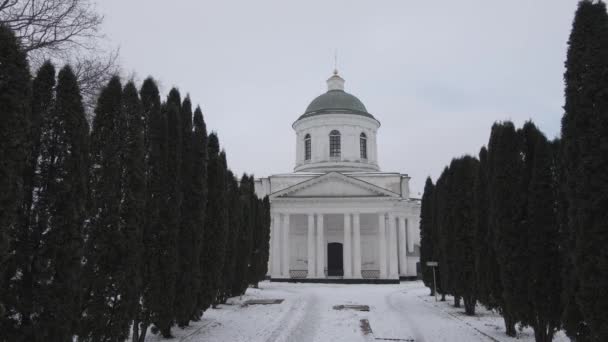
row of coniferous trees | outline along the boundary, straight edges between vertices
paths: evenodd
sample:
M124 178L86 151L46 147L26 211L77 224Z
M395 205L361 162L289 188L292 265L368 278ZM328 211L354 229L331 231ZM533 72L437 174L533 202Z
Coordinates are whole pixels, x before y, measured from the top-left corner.
M604 3L584 0L579 3L569 41L565 78L565 113L562 119L561 138L550 142L530 121L517 130L511 122L496 123L492 128L487 149L483 146L477 158L469 156L454 159L434 183L427 178L421 209L421 263L425 285L433 287L432 270L426 266L426 261L438 261L437 289L442 295L453 294L456 307L463 300L466 314L474 315L476 302L500 312L504 318L507 335L516 336L516 324L534 328L536 341L551 341L556 331L562 328L573 341L608 341L608 252L608 115L608 16Z
M143 341L148 327L168 338L174 325L182 327L201 318L206 309L244 292L250 284L256 285L266 274L269 233L269 201L255 197L253 176L243 175L239 181L228 168L226 158L215 133L207 134L201 110L197 107L193 113L190 99L173 88L163 102L153 79L147 78L139 90L132 81L123 85L118 77L112 78L99 95L91 130L86 119L76 78L68 65L57 73L51 63L44 64L32 80L26 59L9 29L0 26L0 186L0 341L72 341L76 335L79 341Z

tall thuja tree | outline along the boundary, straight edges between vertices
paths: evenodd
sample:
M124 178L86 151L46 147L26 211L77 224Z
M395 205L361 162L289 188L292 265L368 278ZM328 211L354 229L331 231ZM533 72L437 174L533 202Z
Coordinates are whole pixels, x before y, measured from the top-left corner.
M219 177L220 185L219 189L220 193L218 200L220 207L218 214L218 223L219 221L217 240L219 245L218 252L216 259L220 267L217 271L218 273L216 278L217 282L215 298L213 304L214 307L224 300L222 292L225 288L223 275L220 273L225 269L224 267L226 263L232 256L226 253L230 228L229 225L229 203L228 188L227 184L228 180L228 170L226 154L224 150L222 150L219 155Z
M249 284L253 285L256 288L258 288L258 283L264 279L267 272L267 268L268 258L265 254L269 247L269 227L270 223L269 214L266 209L263 199L259 199L255 193L254 182L254 178L252 175L250 179L251 185L252 197L254 198L255 218L252 253L252 268L250 274Z
M519 202L518 233L519 241L516 248L512 252L511 260L518 263L518 274L527 274L530 272L528 268L531 250L535 248L530 242L528 236L529 231L534 228L530 220L531 213L528 203L529 198L530 184L535 163L536 153L536 145L540 139L544 139L543 135L540 131L531 121L527 121L522 128L517 130L519 145L519 154L521 161L521 169L519 183L521 196ZM525 277L519 276L513 280L516 290L518 300L516 305L518 321L526 325L532 324L532 308L528 300L529 280Z
M452 192L453 202L451 209L452 215L451 219L454 239L453 244L454 255L452 260L454 261L453 284L455 294L463 299L466 315L475 315L476 295L476 281L474 248L475 238L474 221L475 221L474 198L474 184L479 165L479 161L475 158L470 156L464 156L453 161L450 167L453 171L453 188Z
M221 157L218 137L215 133L211 133L208 138L208 158L207 176L208 196L204 234L204 261L203 265L204 273L204 287L201 302L201 310L204 310L216 302L221 283L221 273L223 268L225 248L224 213L226 209L225 204L225 170L223 161L225 157Z
M190 98L186 97L182 103L180 112L181 120L181 129L182 143L181 152L182 156L181 161L181 191L183 198L181 209L178 245L178 250L179 270L177 277L175 300L175 315L178 326L182 327L187 326L192 318L192 313L197 302L192 300L194 296L196 283L194 278L199 270L196 246L196 228L194 224L196 205L193 201L192 175L193 159L195 157L192 152L192 139L193 135L192 128L192 111Z
M22 174L26 166L30 143L28 139L30 104L30 74L25 55L20 49L13 33L5 25L0 25L0 109L0 119L1 123L0 128L0 175L0 314L4 313L5 291L4 279L10 279L11 275L7 274L13 231L18 221L18 212L23 196L23 185Z
M262 245L264 236L263 235L262 209L260 205L261 200L256 196L254 188L254 178L252 174L249 179L249 190L252 201L253 217L253 228L251 248L251 253L249 270L248 275L248 283L257 287L259 282L260 262Z
M600 39L600 31L598 27L601 23L602 14L598 12L595 5L590 1L580 1L574 19L568 43L567 59L565 63L566 71L564 75L565 85L565 104L561 132L562 136L561 153L562 162L560 175L563 183L562 189L563 195L560 202L562 209L568 212L561 223L564 250L563 267L563 299L564 311L562 319L565 331L570 338L579 341L591 340L589 334L589 326L583 317L583 313L576 300L576 295L579 289L579 270L576 265L577 229L580 217L579 213L585 204L582 183L579 167L583 159L584 153L583 148L585 144L581 144L582 137L590 131L593 124L589 100L591 92L589 63L593 52L593 44Z
M121 319L127 321L130 326L138 311L143 284L144 250L143 240L144 222L144 215L146 200L146 192L144 130L143 111L138 92L133 82L129 82L123 89L122 98L123 110L126 122L123 161L123 174L122 205L120 214L123 227L123 234L127 251L123 261L125 270L123 282L121 286L124 299L124 308Z
M608 102L606 94L608 67L608 16L604 2L581 1L576 13L569 41L565 78L565 113L562 120L563 162L568 214L565 244L573 251L567 260L565 270L565 309L564 326L569 336L580 340L588 336L590 340L601 341L608 339L608 319L605 314L608 309L608 300L603 296L598 296L608 285L608 257L603 250L608 238L608 225L605 210L608 205L608 177L605 171L608 164Z
M168 133L166 112L161 108L159 92L154 79L148 78L144 82L140 91L144 122L144 131L147 136L147 141L144 137L146 169L146 200L144 222L144 255L142 298L140 308L133 325L133 340L143 342L149 325L158 320L159 314L166 304L164 300L167 294L165 288L166 257L171 251L171 244L167 244L167 238L170 234L163 216L167 203L167 175L168 164L167 155Z
M253 285L257 288L258 286L258 282L264 280L268 271L268 267L270 244L270 228L271 222L269 197L267 196L259 200L260 224L259 231L260 229L259 253L257 259L258 266L257 267L257 278L253 280L256 281Z
M430 295L435 295L433 275L433 270L425 264L429 261L435 261L433 258L433 251L434 249L432 232L433 224L433 205L434 191L435 187L430 177L427 177L422 198L420 218L420 233L421 239L420 262L422 273L423 282L430 290Z
M38 200L33 210L45 220L38 222L40 231L39 250L35 264L40 275L36 292L40 301L36 311L32 341L71 341L77 330L80 317L81 271L81 261L83 257L83 227L86 214L86 204L88 188L88 151L89 145L88 126L76 77L70 67L65 67L59 72L56 93L56 99L54 109L49 120L45 120L41 130L39 169L41 186L37 194Z
M129 267L129 237L126 233L122 218L124 180L125 139L127 132L126 117L123 109L122 86L119 78L115 76L102 91L97 103L91 136L91 168L90 185L91 191L90 214L90 223L87 229L86 263L84 274L84 295L82 324L79 339L83 341L112 340L126 339L130 323L128 298L126 288L131 284L126 272Z
M518 319L517 312L522 299L526 296L520 295L518 285L521 283L517 280L521 277L518 254L520 238L519 221L521 205L521 195L520 176L522 172L522 163L518 141L518 137L514 125L510 122L495 123L492 128L488 151L488 166L489 222L495 250L499 266L502 291L502 301L500 309L504 319L507 336L516 336L515 325Z
M244 293L248 285L248 271L251 260L251 253L253 237L253 205L250 188L250 178L246 173L241 177L239 189L239 200L241 208L241 226L239 230L237 255L236 257L237 263L235 269L235 274L232 291L235 295Z
M153 316L153 322L163 337L171 337L171 329L175 316L175 309L174 305L178 270L178 242L180 230L180 222L182 198L181 185L182 130L180 109L181 105L181 100L179 92L175 88L170 91L166 102L161 110L166 118L167 126L166 157L165 198L165 205L160 211L160 220L163 226L161 241L162 246L158 247L161 253L158 260L159 264L160 285L159 290L161 297Z
M449 215L448 217L449 205L448 199L449 193L449 184L450 170L446 166L437 181L435 194L436 212L435 223L437 232L436 233L437 238L435 246L438 246L437 260L439 261L439 268L440 286L438 289L442 295L442 301L445 300L445 295L451 294L450 277L449 252L451 240L451 236L449 226Z
M191 314L192 319L201 319L204 303L201 298L204 297L204 275L206 272L203 256L204 258L205 244L204 237L208 187L207 184L207 136L206 127L201 109L197 107L194 112L193 125L194 129L192 137L192 179L188 202L192 207L192 222L194 229L194 248L196 260L193 261L193 277L195 293L192 301L194 304Z
M476 295L479 302L489 309L499 309L502 297L502 289L498 265L491 232L489 224L488 207L488 150L483 146L479 153L479 165L473 188L474 190L474 247L475 267L476 283Z
M232 289L233 287L235 277L235 271L237 263L238 240L242 223L242 215L239 194L238 182L235 177L232 171L228 170L227 176L227 181L228 219L229 221L226 242L225 260L223 273L222 275L223 279L221 295L221 301L225 302L227 298L233 295Z
M8 332L15 327L24 338L32 338L35 309L39 300L38 294L35 290L39 281L39 271L35 263L40 251L41 225L37 224L38 219L33 209L37 204L38 194L40 187L39 167L40 144L40 136L43 122L50 119L54 105L55 91L55 69L51 63L45 63L38 71L32 86L32 107L28 140L30 140L28 160L23 173L23 201L20 213L19 228L15 230L13 250L14 256L12 263L14 268L22 277L13 277L7 285L6 291L7 299L13 299L6 304L8 311L12 313L4 323L0 323L0 330Z
M529 269L527 280L529 288L528 293L528 300L530 304L529 323L534 329L536 342L548 342L552 341L554 334L560 327L561 308L560 304L561 284L560 249L559 228L557 222L556 161L550 144L544 136L540 133L535 144L535 154L528 192L528 219L529 227L528 231L529 257L528 263Z

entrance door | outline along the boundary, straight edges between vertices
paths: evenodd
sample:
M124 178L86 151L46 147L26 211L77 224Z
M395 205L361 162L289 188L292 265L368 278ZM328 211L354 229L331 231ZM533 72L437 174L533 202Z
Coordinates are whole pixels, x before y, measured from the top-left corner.
M327 248L328 264L328 276L343 276L343 245L340 243L329 243Z

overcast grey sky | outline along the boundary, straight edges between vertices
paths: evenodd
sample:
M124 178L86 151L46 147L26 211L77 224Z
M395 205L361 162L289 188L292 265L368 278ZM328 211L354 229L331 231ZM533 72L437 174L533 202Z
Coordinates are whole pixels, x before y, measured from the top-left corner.
M334 51L338 50L338 67L346 82L346 90L360 98L372 114L382 122L378 138L379 162L382 171L396 171L411 175L413 193L422 192L425 178L430 175L435 179L453 156L476 153L487 140L493 121L511 119L518 125L531 118L549 137L558 137L563 103L563 75L568 36L577 0L451 1L340 1L316 0L298 1L102 0L97 7L106 17L104 28L110 43L120 47L122 65L126 73L135 73L140 81L150 74L159 81L164 95L173 85L202 107L209 130L217 131L222 145L227 152L229 166L238 174L246 172L261 176L293 171L295 156L295 136L291 126L313 98L326 91L325 81L333 71Z

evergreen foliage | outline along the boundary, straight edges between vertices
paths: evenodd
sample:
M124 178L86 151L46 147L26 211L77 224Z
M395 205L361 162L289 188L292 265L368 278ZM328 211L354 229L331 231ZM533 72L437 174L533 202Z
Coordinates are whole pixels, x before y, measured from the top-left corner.
M204 277L206 270L203 257L204 257L205 245L204 237L208 187L207 182L207 134L206 127L200 107L197 107L194 113L193 123L194 129L192 145L192 182L187 202L192 206L192 224L194 228L194 251L196 251L193 262L193 267L194 297L191 299L194 304L191 314L191 318L196 320L200 318L204 309L204 302L200 302L204 295L203 290L205 288Z
M534 159L528 191L528 226L527 243L530 247L528 253L529 277L525 277L529 286L528 293L528 301L531 307L528 315L530 324L534 329L537 342L550 342L560 325L561 266L559 245L560 241L557 221L556 162L550 144L544 136L539 132L535 146Z
M489 214L490 229L492 230L493 243L499 266L503 300L501 310L505 323L507 336L516 336L515 325L518 319L517 312L517 303L526 296L519 293L519 280L521 275L519 262L521 262L519 245L520 241L519 218L521 214L521 189L520 178L522 167L522 162L519 155L518 140L514 125L510 122L493 124L488 151L488 174Z
M435 295L433 281L433 270L425 264L429 261L437 261L433 259L434 248L432 232L433 228L433 207L434 191L435 187L430 177L427 177L421 202L420 221L420 234L421 240L420 261L423 283L431 290L430 295Z
M166 200L167 154L167 122L161 107L159 92L155 81L151 78L147 78L143 83L140 92L140 96L142 108L144 129L144 151L146 192L145 197L145 210L143 232L143 249L144 263L142 267L142 286L140 294L141 302L133 324L133 341L144 342L148 326L152 323L159 308L162 304L159 296L163 296L161 288L162 277L159 273L162 265L163 241L166 228L161 220L161 211L165 206Z
M249 283L249 266L251 262L253 237L254 223L252 191L252 185L251 178L245 174L240 178L239 199L241 206L242 217L241 220L241 227L238 238L237 261L232 290L233 294L239 295L245 292Z
M102 91L99 97L91 134L91 167L90 186L91 190L90 223L87 232L86 262L84 274L84 297L82 327L79 339L83 341L116 340L126 339L131 321L133 298L127 297L135 280L130 277L129 272L132 268L132 249L136 237L131 235L133 229L137 230L140 227L126 226L125 219L138 219L127 215L132 215L133 208L123 208L126 200L126 192L131 190L126 187L126 161L132 156L127 156L127 135L128 129L120 79L114 76ZM133 198L128 198L129 205L133 205Z
M474 315L476 302L476 283L474 245L475 238L474 223L475 219L474 202L474 184L479 165L478 159L468 156L452 160L451 166L453 185L450 194L452 202L449 219L453 232L452 252L451 261L456 265L451 280L455 297L462 297L467 315Z
M581 1L575 16L569 42L565 78L566 86L565 95L566 99L564 116L562 120L563 158L568 214L566 243L573 248L565 269L566 283L566 306L565 327L569 335L580 340L588 336L591 341L602 341L608 339L608 319L605 314L608 309L608 300L603 296L598 296L608 285L608 257L604 251L608 236L608 228L606 212L608 205L608 177L605 170L608 165L608 103L605 90L608 84L605 76L608 72L608 16L604 2Z
M177 277L175 300L175 315L178 326L183 327L188 325L193 313L195 309L196 301L192 301L195 291L195 283L194 278L200 270L198 263L198 257L194 257L197 252L196 247L196 228L194 223L194 219L196 207L193 202L193 190L191 185L193 160L194 156L192 152L193 133L192 130L192 111L190 98L186 97L183 101L180 112L181 120L182 151L181 174L181 191L183 200L181 208L178 247L178 253L179 267Z
M21 207L23 196L23 176L28 160L28 153L30 149L29 133L30 103L30 76L28 64L25 55L19 47L13 32L5 26L0 24L0 142L0 204L0 315L5 312L5 303L8 299L5 292L5 279L9 279L12 275L9 269L9 259L15 234L14 230L18 223L18 211Z
M8 282L5 294L7 300L6 304L8 311L17 315L12 315L15 319L0 320L0 330L4 331L14 339L18 339L13 334L19 334L25 339L32 339L35 320L31 319L35 313L36 307L40 306L41 295L36 289L39 285L40 272L35 262L40 252L41 225L38 224L33 210L41 183L40 178L38 159L40 155L40 138L43 122L51 117L55 98L55 70L53 65L47 62L39 69L32 86L32 107L28 139L30 149L26 166L23 172L23 202L20 210L19 225L12 235L14 239L13 251L14 255L11 265L15 271L23 275Z
M236 276L235 272L238 260L237 261L238 240L242 223L242 216L238 182L232 172L229 169L226 176L226 186L228 205L228 219L229 221L226 242L224 269L222 275L222 288L220 291L220 302L224 303L230 296L235 295L232 290Z
M123 107L126 117L126 135L124 161L124 173L123 202L121 213L121 221L124 226L124 231L127 249L125 276L124 279L125 307L123 319L129 322L135 321L139 310L143 285L144 255L144 242L143 235L145 221L144 217L146 200L146 189L144 131L143 110L136 86L130 81L123 89Z
M483 146L479 153L479 166L474 185L474 206L475 218L474 222L475 236L474 250L475 260L475 268L477 288L476 292L479 302L490 309L500 309L502 301L502 287L500 281L499 269L494 248L492 230L490 230L488 212L488 150Z
M38 203L34 209L39 217L40 246L41 250L34 263L41 275L37 291L41 299L41 304L36 315L37 323L33 333L34 341L64 341L71 340L77 329L80 318L81 262L83 255L83 227L86 214L86 204L88 184L88 126L76 77L70 67L64 67L58 74L55 105L50 120L46 121L42 129L39 166L42 185L38 194Z
M204 278L204 288L201 300L201 309L204 310L210 306L217 303L219 289L221 288L223 266L226 235L225 233L226 189L225 184L226 180L225 169L225 159L220 152L219 140L215 133L211 133L208 138L208 163L207 174L208 198L204 234Z

